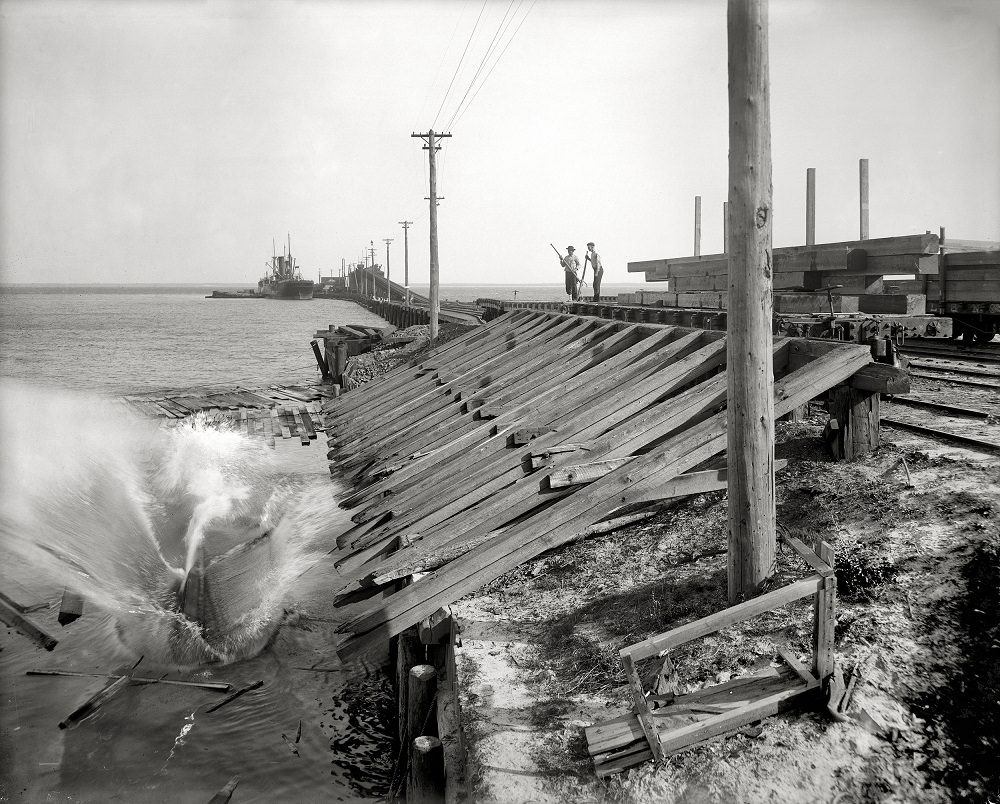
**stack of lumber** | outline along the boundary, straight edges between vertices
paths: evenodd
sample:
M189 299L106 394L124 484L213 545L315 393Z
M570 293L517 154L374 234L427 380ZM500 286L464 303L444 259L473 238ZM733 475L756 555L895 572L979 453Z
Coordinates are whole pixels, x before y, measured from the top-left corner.
M995 313L1000 312L1000 249L945 253L943 270L939 276L928 278L926 293L930 302L942 302L948 310L948 305L956 305L956 312L966 305L984 305L990 309L980 309L980 312ZM942 294L941 281L942 277L944 281L944 293Z
M840 286L837 290L841 300L854 297L843 310L835 308L834 312L901 313L919 315L925 312L920 299L912 298L925 292L909 288L899 289L884 281L884 276L937 274L939 265L939 239L937 235L927 234L777 248L773 249L773 285L776 301L783 292L810 292L832 285ZM726 292L728 288L728 259L725 253L701 256L633 262L628 265L629 272L644 273L646 281L669 281L671 289L683 295L689 292ZM822 306L814 310L795 309L783 312L823 312ZM821 304L827 300L824 294L817 302Z
M417 365L404 367L324 405L333 471L355 490L342 504L353 510L354 527L340 537L334 559L341 577L333 590L332 612L345 638L337 650L342 659L355 657L539 554L575 538L621 509L726 487L725 472L697 469L726 449L726 343L724 333L521 310L509 313L442 346ZM867 346L783 338L774 342L775 416L781 416L847 379L872 360ZM404 586L401 582L419 572L428 572Z

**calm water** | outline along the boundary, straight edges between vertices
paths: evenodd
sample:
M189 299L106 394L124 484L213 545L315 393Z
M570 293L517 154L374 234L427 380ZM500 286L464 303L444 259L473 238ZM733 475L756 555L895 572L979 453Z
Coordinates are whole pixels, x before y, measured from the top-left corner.
M147 390L213 384L253 386L311 381L320 377L309 342L316 331L332 324L358 323L379 326L385 322L355 304L332 300L299 301L207 299L205 288L142 288L131 292L98 288L80 288L58 292L8 288L0 291L0 375L43 384L121 394Z

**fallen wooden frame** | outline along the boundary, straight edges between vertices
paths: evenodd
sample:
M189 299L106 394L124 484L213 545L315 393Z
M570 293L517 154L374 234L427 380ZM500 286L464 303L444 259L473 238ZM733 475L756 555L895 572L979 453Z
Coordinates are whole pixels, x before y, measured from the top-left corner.
M651 759L658 761L740 727L791 708L818 694L834 673L833 639L834 635L836 586L832 549L822 541L814 552L793 536L782 534L782 538L815 572L809 577L622 649L620 657L635 704L634 713L584 729L589 751L598 776L606 776ZM669 663L669 652L686 643L810 596L814 604L813 662L809 669L781 646L776 649L789 671L742 678L687 694L656 696L644 691L635 663L655 656Z

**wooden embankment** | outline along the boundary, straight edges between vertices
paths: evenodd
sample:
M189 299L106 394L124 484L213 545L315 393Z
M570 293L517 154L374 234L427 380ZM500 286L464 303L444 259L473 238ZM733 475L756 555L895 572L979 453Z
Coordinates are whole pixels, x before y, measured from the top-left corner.
M335 557L340 576L330 601L345 637L337 652L343 660L358 656L537 555L582 535L590 525L633 507L727 487L725 473L709 462L726 449L726 346L725 333L517 310L446 344L416 365L406 366L324 405L332 471L355 489L343 504L354 511L355 526L340 537ZM779 337L773 345L775 416L783 416L832 388L864 376L866 393L879 383L868 346ZM405 586L399 582L417 572L429 572Z

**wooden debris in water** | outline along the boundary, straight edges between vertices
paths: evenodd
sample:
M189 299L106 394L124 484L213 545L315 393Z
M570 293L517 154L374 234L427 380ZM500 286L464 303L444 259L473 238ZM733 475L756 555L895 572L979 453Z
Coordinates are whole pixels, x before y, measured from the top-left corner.
M27 617L6 599L2 598L0 602L0 618L11 627L17 630L25 636L34 641L46 650L52 651L59 642L35 622Z
M142 677L133 676L130 680L137 683L157 683L171 685L194 687L207 690L221 692L229 692L233 686L227 682L215 682ZM25 675L42 676L73 677L102 677L116 680L122 677L117 675L96 673L87 673L49 669L35 669L26 671Z
M220 702L206 709L205 713L211 713L233 701L248 692L258 689L263 686L263 681L259 680L251 684L238 690L230 695Z
M228 804L239 782L240 778L238 775L233 777L210 799L209 804Z
M84 609L84 600L83 596L68 589L64 589L57 618L60 625L64 627L74 622L82 616Z
M101 689L58 724L60 729L66 729L78 723L94 712L121 691L132 679L133 672L142 660L141 656L126 674L115 678L109 682Z

